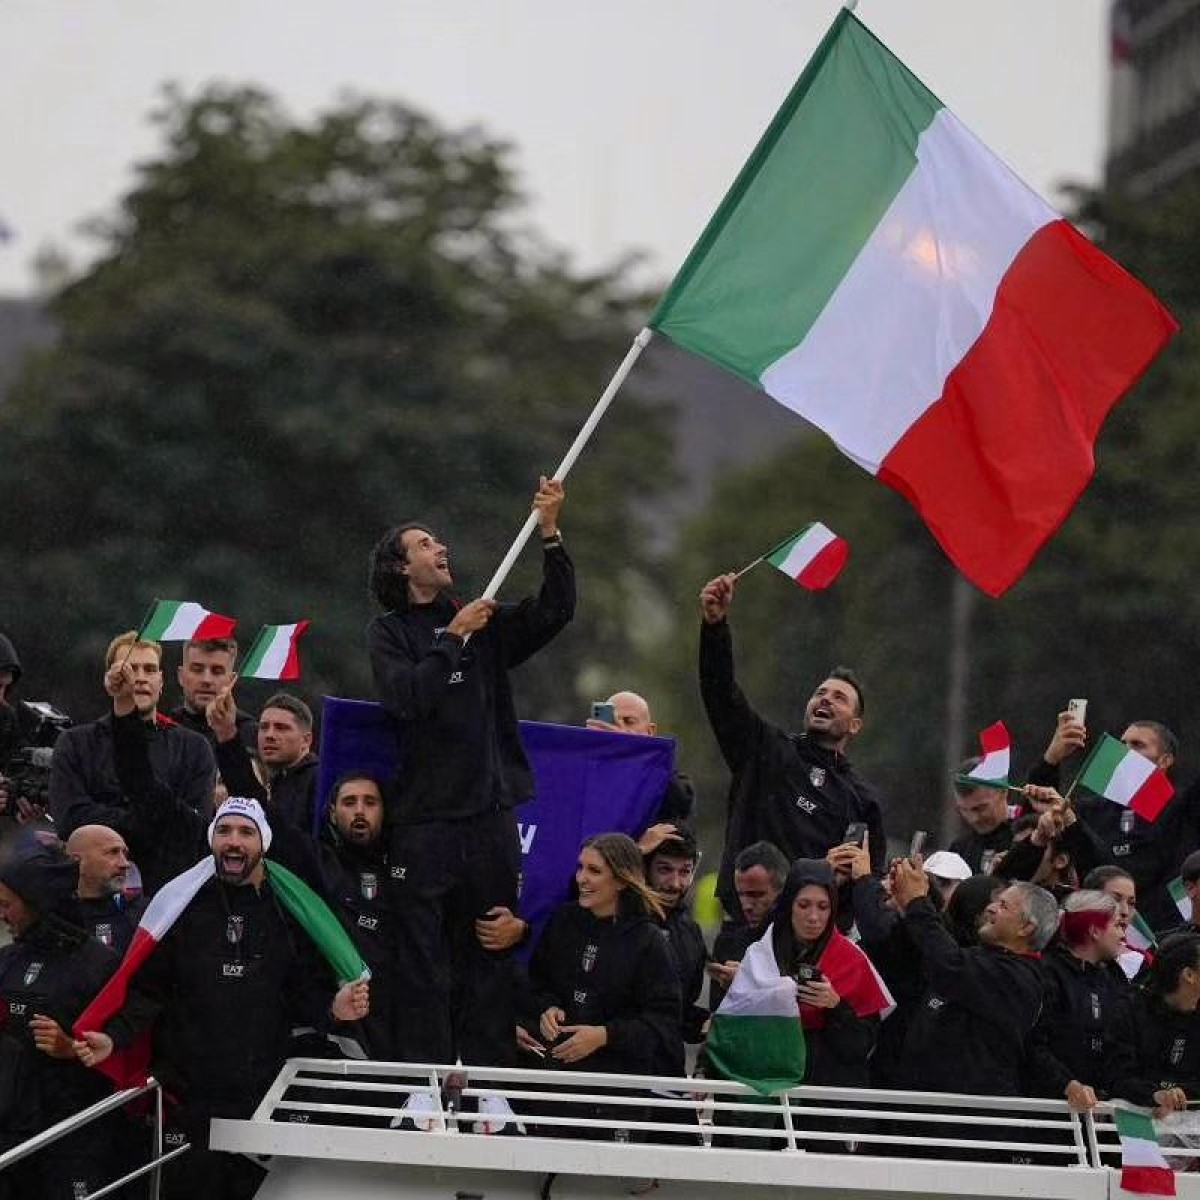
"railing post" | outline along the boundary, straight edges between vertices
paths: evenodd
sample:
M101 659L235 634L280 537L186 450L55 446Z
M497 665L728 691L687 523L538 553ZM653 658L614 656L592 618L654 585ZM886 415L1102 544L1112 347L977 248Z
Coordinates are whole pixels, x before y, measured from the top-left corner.
M1101 1168L1103 1164L1101 1158L1095 1127L1093 1110L1088 1110L1080 1115L1086 1131L1092 1167Z
M164 1112L163 1089L159 1083L155 1091L155 1111L153 1137L153 1158L156 1164L151 1176L151 1200L160 1200L161 1192L161 1162L164 1146Z
M792 1113L790 1102L789 1093L786 1091L781 1094L782 1107L785 1130L787 1137L787 1149L793 1151L797 1149L794 1126L792 1120Z

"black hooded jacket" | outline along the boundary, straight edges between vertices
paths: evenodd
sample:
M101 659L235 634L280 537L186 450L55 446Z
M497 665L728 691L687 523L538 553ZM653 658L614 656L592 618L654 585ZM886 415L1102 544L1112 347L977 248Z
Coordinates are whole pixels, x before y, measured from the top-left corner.
M921 951L925 986L923 997L911 1020L900 1067L903 1087L914 1090L990 1095L1021 1095L1020 1069L1042 1004L1042 974L1038 958L987 945L964 948L955 941L929 899L919 897L907 906L904 916L910 935Z
M537 596L499 607L489 624L465 641L445 630L458 611L454 600L443 594L428 605L410 605L375 618L367 629L368 646L377 695L396 723L401 759L398 775L396 825L461 819L518 805L533 795L533 776L521 741L509 673L544 646L572 620L576 604L574 569L566 550L559 544L543 550L543 584Z
M1085 963L1060 942L1053 946L1042 958L1044 985L1042 1012L1033 1032L1026 1074L1031 1094L1061 1098L1072 1079L1093 1088L1101 1100L1117 1097L1142 1105L1153 1105L1152 1096L1139 1084L1130 1011L1130 990L1126 981L1105 964Z
M0 949L0 1137L0 1148L6 1148L103 1098L112 1092L108 1081L72 1059L55 1059L35 1047L29 1023L36 1014L51 1017L69 1035L73 1023L119 964L116 953L87 936L72 898L78 875L78 864L40 849L8 860L0 870L0 879L38 913L38 918L15 942Z
M777 900L771 921L772 948L781 973L795 975L802 964L816 967L836 926L838 891L832 867L825 860L802 859L793 863L783 889ZM820 1027L804 1028L807 1057L805 1082L816 1085L844 1087L869 1087L868 1063L881 1025L878 1017L860 1017L844 997L834 1008L821 1010L825 1021ZM830 918L822 935L810 945L800 942L793 931L792 910L797 895L806 886L820 886L830 897Z
M278 903L268 877L260 887L227 885L214 878L204 884L133 979L126 1005L105 1027L118 1047L127 1046L139 1030L154 1021L154 1071L195 1113L240 1117L249 1116L288 1056L292 1025L322 1030L330 1025L328 1011L336 985L313 943Z
M737 852L756 841L767 840L780 848L788 859L823 858L830 848L843 842L848 825L856 821L867 824L873 870L883 874L886 852L881 800L876 790L856 773L844 755L820 746L804 735L791 735L757 715L735 682L731 633L727 622L701 625L699 666L701 691L710 724L731 774L725 839L716 893L729 914L739 912L732 873Z
M535 946L528 968L529 990L522 1005L522 1024L541 1042L540 1014L553 1005L565 1011L567 1024L603 1025L607 1029L608 1044L572 1068L592 1071L681 1076L685 1072L680 1020L680 990L674 964L661 929L622 894L622 911L612 918L597 918L573 901L558 907Z

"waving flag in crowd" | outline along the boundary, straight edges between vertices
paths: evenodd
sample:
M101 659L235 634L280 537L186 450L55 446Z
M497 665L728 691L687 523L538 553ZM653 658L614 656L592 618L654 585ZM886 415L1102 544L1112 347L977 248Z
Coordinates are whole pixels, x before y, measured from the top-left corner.
M820 522L814 522L787 539L765 555L766 560L802 587L812 591L822 590L830 586L841 572L848 558L849 548L845 540L834 533Z
M1108 734L1102 734L1083 765L1076 785L1129 809L1149 822L1155 821L1174 794L1174 788L1164 771L1142 755Z
M1008 787L1011 755L1011 738L1004 722L998 721L982 731L979 736L982 754L981 761L962 778L968 782L983 786Z
M213 613L195 602L163 600L156 599L139 630L138 638L154 641L181 641L231 637L237 624L236 619Z
M1013 584L1066 515L1094 473L1093 443L1107 414L1179 327L1155 297L1043 202L996 157L849 11L841 11L650 319L650 327L745 379L823 430L845 455L907 497L960 571L996 596Z
M273 625L264 625L247 651L240 673L241 678L253 678L277 680L294 680L300 678L300 667L298 653L298 640L310 627L310 621L305 620L291 624Z

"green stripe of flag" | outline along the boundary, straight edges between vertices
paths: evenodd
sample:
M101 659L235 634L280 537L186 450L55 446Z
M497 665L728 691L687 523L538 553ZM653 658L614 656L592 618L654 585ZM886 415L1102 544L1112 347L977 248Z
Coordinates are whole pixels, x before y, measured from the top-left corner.
M803 340L916 165L916 144L943 104L846 9L842 9L649 321L650 326L757 385L764 370ZM793 120L803 104L803 120Z
M331 967L340 983L354 982L371 976L367 966L339 920L322 899L298 877L276 861L265 859L266 866L274 890L285 907L311 937Z

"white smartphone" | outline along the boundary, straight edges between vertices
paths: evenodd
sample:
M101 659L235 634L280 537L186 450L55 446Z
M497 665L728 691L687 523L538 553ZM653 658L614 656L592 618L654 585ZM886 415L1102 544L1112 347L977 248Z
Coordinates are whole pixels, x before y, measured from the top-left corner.
M1086 713L1088 701L1083 698L1073 698L1068 701L1067 706L1067 712L1071 714L1081 724L1086 724Z

